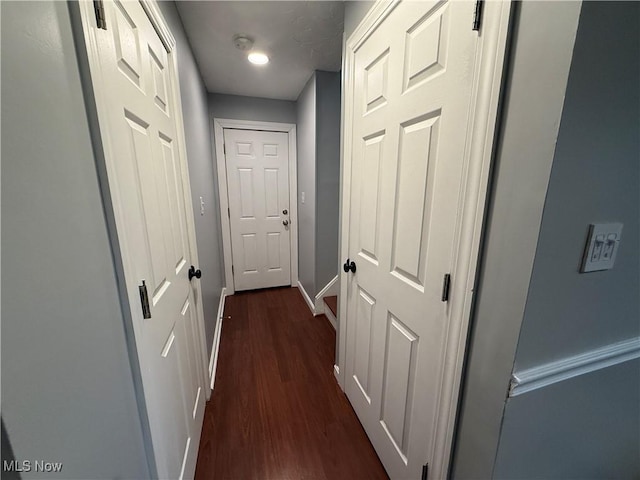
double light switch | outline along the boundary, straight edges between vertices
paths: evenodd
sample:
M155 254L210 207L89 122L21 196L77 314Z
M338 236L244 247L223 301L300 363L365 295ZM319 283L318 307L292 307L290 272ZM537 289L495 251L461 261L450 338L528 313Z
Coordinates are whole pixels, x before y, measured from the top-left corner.
M588 272L606 270L613 268L616 255L621 238L623 224L619 223L612 223L608 224L594 224L590 225L589 233L580 272Z

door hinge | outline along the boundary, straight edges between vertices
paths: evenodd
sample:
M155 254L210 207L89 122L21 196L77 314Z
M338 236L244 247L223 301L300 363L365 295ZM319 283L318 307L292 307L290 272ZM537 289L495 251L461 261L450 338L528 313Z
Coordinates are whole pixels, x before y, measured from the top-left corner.
M234 267L232 264L232 275L234 275Z
M230 219L230 208L228 208L228 216Z
M149 303L149 299L146 284L144 279L139 287L139 291L143 316L144 319L150 319L151 315Z
M484 0L477 0L476 2L473 21L473 31L479 31L481 26L483 7Z
M103 1L101 0L94 0L94 12L95 10L97 28L107 30L105 13Z
M428 470L429 464L427 463L423 465L422 472L421 480L427 480L428 474Z
M446 303L449 299L450 290L451 276L449 273L448 273L444 275L442 291L442 296L441 300Z
M225 156L226 154L226 143L223 143L223 152Z

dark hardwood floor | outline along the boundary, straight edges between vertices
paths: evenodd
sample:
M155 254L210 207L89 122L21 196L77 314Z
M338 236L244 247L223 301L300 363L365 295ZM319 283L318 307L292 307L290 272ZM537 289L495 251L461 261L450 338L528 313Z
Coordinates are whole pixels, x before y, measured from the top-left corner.
M324 479L384 479L388 478L379 460L346 397L340 389L333 373L335 332L325 316L313 317L297 288L288 287L236 294L226 298L225 315L233 318L224 320L221 339L214 392L206 408L195 479L271 479L275 480Z

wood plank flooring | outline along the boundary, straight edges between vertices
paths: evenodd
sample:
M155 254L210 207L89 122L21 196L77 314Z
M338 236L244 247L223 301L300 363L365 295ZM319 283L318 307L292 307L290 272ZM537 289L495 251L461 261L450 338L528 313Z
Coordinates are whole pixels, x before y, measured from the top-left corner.
M340 389L333 373L335 332L325 316L313 317L297 289L288 287L241 293L226 298L225 315L233 318L224 320L219 353L215 389L206 408L195 479L317 480L388 479L387 475L346 397Z

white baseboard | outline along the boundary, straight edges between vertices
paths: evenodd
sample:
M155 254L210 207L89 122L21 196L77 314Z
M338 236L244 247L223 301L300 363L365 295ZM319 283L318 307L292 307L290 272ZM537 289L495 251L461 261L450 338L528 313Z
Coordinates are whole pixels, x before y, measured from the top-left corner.
M312 314L315 316L317 314L315 308L314 302L313 302L300 282L299 280L297 283L298 288L310 309Z
M212 391L214 389L215 377L216 373L219 348L224 313L224 309L226 294L226 288L222 287L216 321L216 328L214 334L212 349L209 365L209 371L210 387Z
M334 365L334 376L336 379L338 385L342 391L346 393L345 390L344 383L344 379L341 375L340 369L339 365L335 364ZM344 371L343 369L342 375L344 375Z
M326 312L327 310L323 301L324 297L329 296L338 295L339 284L338 283L338 276L336 275L315 297L314 307L315 314L318 315Z
M565 380L634 359L640 358L640 338L636 337L577 355L546 364L513 373L508 396L512 397Z

